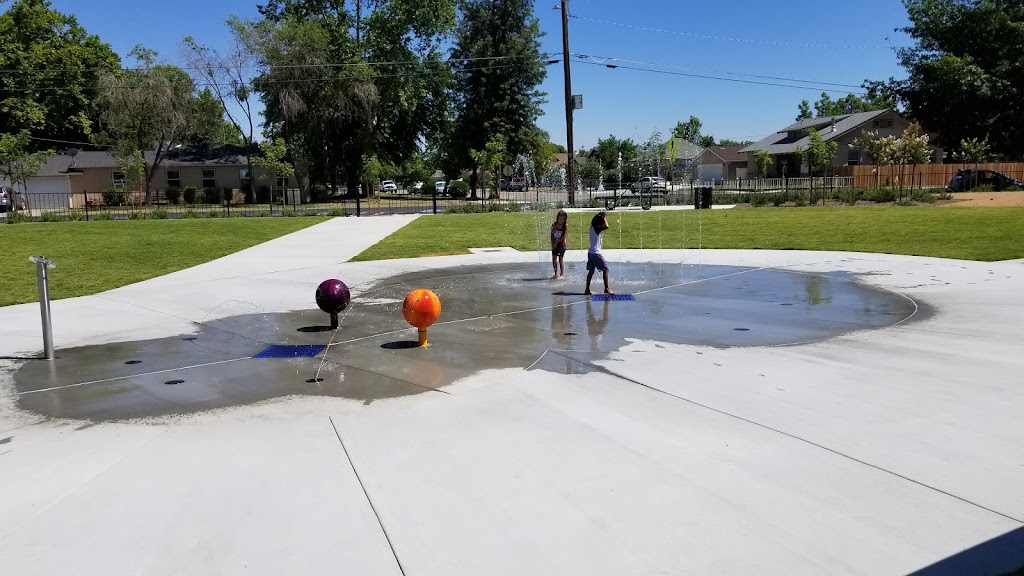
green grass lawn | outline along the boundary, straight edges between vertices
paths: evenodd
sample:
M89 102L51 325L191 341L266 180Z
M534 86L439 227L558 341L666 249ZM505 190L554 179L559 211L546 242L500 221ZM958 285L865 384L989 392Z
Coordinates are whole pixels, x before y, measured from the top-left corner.
M605 232L604 248L659 248L782 249L854 251L927 256L984 261L1024 258L1024 208L887 207L781 208L758 208L706 211L608 212L611 229ZM549 249L548 232L554 213L497 213L422 217L356 257L356 261L467 253L469 247L510 246L519 250ZM588 248L587 232L592 214L570 214L569 249Z
M30 255L43 255L57 264L50 277L51 298L57 299L92 294L183 269L221 257L324 221L317 218L241 218L235 219L162 220L150 221L103 221L0 225L0 306L38 301L35 266L27 260Z

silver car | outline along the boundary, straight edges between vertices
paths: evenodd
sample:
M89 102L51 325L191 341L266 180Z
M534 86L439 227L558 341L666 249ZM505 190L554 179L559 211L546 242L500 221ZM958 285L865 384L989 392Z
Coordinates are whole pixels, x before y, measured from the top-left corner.
M25 210L26 207L25 200L20 191L16 191L9 187L5 186L0 186L0 213L19 210Z

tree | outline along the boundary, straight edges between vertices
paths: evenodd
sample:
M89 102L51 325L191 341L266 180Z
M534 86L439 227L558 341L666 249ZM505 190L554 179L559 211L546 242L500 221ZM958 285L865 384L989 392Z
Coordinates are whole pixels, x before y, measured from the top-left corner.
M666 157L666 146L663 140L661 132L655 129L644 144L642 149L643 163L648 174L660 173L660 167L661 159Z
M494 175L494 184L495 186L494 197L498 197L498 182L501 180L497 173L500 168L507 160L507 151L505 138L502 135L498 134L491 137L482 150L471 150L470 154L474 164L483 168L485 173ZM471 183L473 198L476 198L476 178L473 178ZM477 172L474 168L474 176Z
M722 139L717 142L717 146L726 147L744 147L753 144L753 141L745 140L742 141L730 139Z
M694 143L698 143L701 137L702 123L697 116L691 115L686 122L679 121L672 132L675 137Z
M896 105L893 91L886 88L883 83L867 81L863 84L867 92L865 98L852 94L833 100L827 92L822 92L821 97L813 103L814 114L812 116L811 109L812 105L806 100L801 101L798 107L797 121L818 117L827 117L885 109L895 109Z
M636 143L629 139L618 139L613 135L609 135L606 139L598 139L597 144L591 152L594 155L600 160L601 165L611 170L618 170L621 155L621 161L624 167L635 163L639 153L639 148Z
M534 0L463 0L460 5L461 16L451 57L455 74L456 114L456 137L454 142L459 148L457 155L463 159L465 167L472 168L475 176L477 162L472 162L471 150L481 151L497 136L501 136L505 150L511 159L521 154L529 154L537 149L536 125L544 95L538 88L546 75L545 65L540 52L540 25L534 14ZM498 55L502 58L497 62L490 61Z
M795 119L798 122L806 119L810 119L814 116L811 111L811 106L808 100L804 99L806 100L802 100L798 106L798 114Z
M854 146L862 151L876 166L874 172L876 176L876 189L880 188L881 168L892 165L895 161L896 151L896 138L891 135L883 137L879 137L876 131L864 131L861 136L854 140Z
M74 16L63 14L52 9L49 0L15 0L0 16L0 126L3 132L15 134L27 129L30 137L29 147L32 151L47 148L46 139L85 142L93 131L97 119L92 104L96 97L98 77L105 71L117 70L120 64L117 54L96 36L88 34L78 23Z
M767 176L768 170L772 162L772 157L766 150L758 150L753 153L752 157L756 171L759 177L763 178Z
M20 184L25 196L26 209L31 210L30 192L28 183L46 162L48 157L53 155L53 150L38 151L32 152L31 147L29 130L23 130L17 134L0 134L0 173L4 176L14 185Z
M812 176L816 173L823 173L826 168L831 165L836 153L838 149L838 143L834 141L826 141L817 130L812 129L808 131L809 142L808 146L804 154L810 171Z
M586 181L594 182L599 180L603 175L603 168L599 159L595 156L588 156L580 168L579 173L580 178Z
M1013 0L903 0L911 23L903 30L916 43L897 52L900 63L907 71L907 80L891 84L906 106L909 115L919 121L949 147L968 139L989 140L993 154L1014 158L1024 157L1024 139L1019 138L1019 128L1024 122L1024 63L1019 56L1024 39L1024 4Z
M171 148L180 143L194 124L196 106L192 79L180 68L155 63L156 52L137 45L130 53L141 65L136 69L124 70L121 74L105 73L100 77L97 103L101 112L100 120L103 131L100 139L112 146L115 154L120 158L133 158L148 151L153 152L152 161L146 165L144 178L145 190L144 200L148 204L151 200L151 184L157 169Z
M223 53L211 47L198 44L191 36L186 36L182 42L186 60L198 81L208 86L200 96L210 99L216 98L220 105L216 129L209 132L222 138L225 117L229 125L234 128L247 151L254 145L256 124L253 103L254 92L251 86L252 77L257 58L256 54L251 48L252 43L249 35L253 33L253 28L236 16L231 16L226 23L232 35L230 47ZM251 155L246 153L247 167L251 175L253 166ZM255 190L250 186L250 202L255 202Z
M964 139L960 141L960 148L959 152L954 152L954 157L962 162L975 164L987 161L989 157L989 145L987 140L978 140L976 137L971 139Z
M259 144L262 155L251 158L251 164L261 169L260 180L270 180L272 189L276 191L278 181L282 178L287 178L294 175L294 167L286 160L287 148L283 140L279 137L269 141L264 141Z
M375 157L382 161L400 162L419 150L424 141L435 140L444 123L449 73L439 51L444 35L454 25L455 11L453 0L379 0L372 3L356 0L353 6L337 0L271 0L258 8L265 20L248 24L253 33L247 41L257 55L264 72L254 82L264 102L268 128L283 135L295 160L300 181L307 187L309 176L327 176L333 184L343 172L350 194L355 194L363 177L363 162Z
M929 136L923 133L920 124L912 123L904 130L895 147L895 155L897 160L901 165L901 177L904 165L910 167L908 175L912 187L914 173L916 170L916 166L928 163L930 156L930 151L928 146ZM901 178L900 186L901 192L903 187L903 178Z
M399 183L407 187L417 183L422 183L426 185L432 181L434 171L428 167L422 155L415 155L407 160L398 167L397 180Z

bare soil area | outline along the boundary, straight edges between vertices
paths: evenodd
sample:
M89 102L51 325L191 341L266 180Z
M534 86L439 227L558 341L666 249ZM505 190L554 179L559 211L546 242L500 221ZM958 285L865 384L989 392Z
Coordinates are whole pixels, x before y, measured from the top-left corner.
M970 207L1020 207L1024 206L1024 191L1005 191L1001 192L976 192L956 193L952 194L952 200L939 202L945 206Z

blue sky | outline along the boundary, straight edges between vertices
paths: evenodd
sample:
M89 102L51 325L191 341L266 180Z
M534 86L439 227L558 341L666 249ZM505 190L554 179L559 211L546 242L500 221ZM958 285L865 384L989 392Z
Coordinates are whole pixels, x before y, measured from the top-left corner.
M798 82L741 76L745 74L859 86L865 78L884 79L903 75L891 47L908 44L906 36L893 30L906 24L906 13L899 0L863 0L855 4L826 0L792 0L782 3L754 2L715 3L681 0L570 0L570 52L592 56L592 64L572 63L573 92L584 96L584 109L576 112L574 133L577 147L590 146L609 134L643 140L656 128L664 133L692 114L703 120L705 132L723 138L755 140L793 121L800 99L816 100L823 88L858 92L854 89L825 85L812 89L758 85L624 69L628 66L681 73L794 85ZM139 42L160 52L162 59L176 64L180 58L178 43L185 34L216 46L225 43L224 20L231 14L257 18L256 0L178 0L172 3L148 3L135 0L104 0L85 4L80 0L51 0L57 10L74 13L86 30L99 35L123 56ZM550 66L542 89L549 94L539 126L550 132L554 141L565 143L562 65ZM543 50L561 53L561 18L557 0L537 0L536 11L546 35L542 40ZM621 68L609 69L600 63L618 64Z

